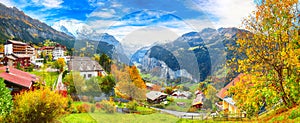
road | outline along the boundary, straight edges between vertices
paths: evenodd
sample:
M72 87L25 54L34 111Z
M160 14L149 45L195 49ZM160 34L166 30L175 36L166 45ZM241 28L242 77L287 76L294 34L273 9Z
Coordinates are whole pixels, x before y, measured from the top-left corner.
M201 119L205 118L207 114L203 112L199 113L195 113L183 112L171 110L164 109L154 108L152 107L153 109L166 113L173 115L180 118L184 118L195 119Z

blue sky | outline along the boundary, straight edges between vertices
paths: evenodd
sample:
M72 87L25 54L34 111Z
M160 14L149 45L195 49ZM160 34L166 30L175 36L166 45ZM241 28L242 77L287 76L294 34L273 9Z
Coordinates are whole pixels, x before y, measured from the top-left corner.
M76 36L77 30L84 30L85 33L101 33L106 32L115 36L120 42L131 43L135 40L143 43L150 44L156 41L161 40L161 41L172 40L185 33L192 31L199 31L204 28L209 27L215 28L224 27L239 27L241 24L241 20L254 10L256 0L159 0L80 0L2 0L1 2L8 6L14 6L23 11L28 15L34 18L46 23L59 31L60 26L64 26L72 33ZM134 32L139 35L131 34ZM158 34L160 36L154 36Z

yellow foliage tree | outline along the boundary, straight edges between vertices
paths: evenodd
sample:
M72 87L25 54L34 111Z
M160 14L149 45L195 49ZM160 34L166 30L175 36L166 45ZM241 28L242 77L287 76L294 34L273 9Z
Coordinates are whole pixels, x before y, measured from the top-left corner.
M245 27L249 32L242 34L237 42L238 47L236 50L245 57L238 61L238 71L246 74L251 75L251 79L247 79L248 83L246 84L236 86L231 90L234 94L234 98L237 102L238 106L253 112L257 111L262 105L272 106L282 100L284 105L288 107L291 107L299 102L300 86L299 82L300 72L300 63L299 58L300 54L299 21L299 10L295 7L299 4L298 0L263 0L261 4L257 5L257 10L252 13L244 22Z

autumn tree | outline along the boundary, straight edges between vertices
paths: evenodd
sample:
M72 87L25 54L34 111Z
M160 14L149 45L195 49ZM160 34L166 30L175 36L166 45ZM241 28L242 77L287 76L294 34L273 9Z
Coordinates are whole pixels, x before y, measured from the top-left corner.
M55 68L59 69L61 73L62 72L63 72L65 65L66 67L66 63L64 59L65 58L58 58L54 63Z
M146 99L145 94L146 96L146 89L142 89L137 87L134 83L130 82L119 82L117 86L117 88L122 94L126 95L126 97L130 100L142 100Z
M140 75L140 74L136 66L131 66L133 67L128 67L129 71L128 69L130 76L130 77L132 81L137 87L142 88L146 88L146 87L145 83Z
M243 100L238 102L243 102L237 104L238 106L248 110L255 110L255 111L263 105L273 106L273 105L281 100L285 106L290 107L298 103L299 101L300 87L299 82L300 64L299 59L300 53L299 22L299 9L297 9L298 0L263 0L261 4L257 5L257 9L248 18L244 20L245 27L249 32L241 34L237 42L237 52L246 56L242 59L238 60L238 72L247 73L245 74L251 75L250 83L243 85L250 89L243 89L243 86L236 88L242 92L233 91L235 100ZM245 94L248 96L242 99L240 93ZM257 102L253 100L257 98ZM250 105L244 105L248 103Z

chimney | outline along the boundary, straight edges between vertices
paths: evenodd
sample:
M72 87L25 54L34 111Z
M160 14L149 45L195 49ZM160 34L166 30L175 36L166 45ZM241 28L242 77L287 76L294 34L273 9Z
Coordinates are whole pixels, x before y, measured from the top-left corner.
M7 65L6 69L6 73L9 73L9 67Z

